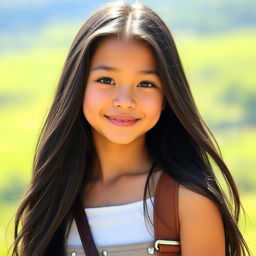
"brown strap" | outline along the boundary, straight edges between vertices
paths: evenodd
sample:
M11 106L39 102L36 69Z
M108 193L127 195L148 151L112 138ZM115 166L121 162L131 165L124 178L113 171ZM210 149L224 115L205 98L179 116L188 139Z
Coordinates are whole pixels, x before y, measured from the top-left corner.
M155 196L154 203L155 201L154 214L154 224L155 240L172 240L179 241L180 237L178 211L178 184L171 176L164 172L163 171L156 186ZM175 255L179 255L180 251L180 246L174 245L168 245L160 244L158 254L160 256L169 255L167 256Z
M90 256L94 256L98 255L98 252L93 239L90 229L87 217L83 207L83 205L80 195L78 198L77 206L75 214L75 220L76 224L82 243L85 254L86 255Z

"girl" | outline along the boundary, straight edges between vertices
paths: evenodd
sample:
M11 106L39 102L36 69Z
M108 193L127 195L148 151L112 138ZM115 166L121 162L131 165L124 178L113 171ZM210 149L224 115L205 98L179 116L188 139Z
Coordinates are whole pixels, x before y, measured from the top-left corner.
M105 5L88 18L78 33L72 45L65 64L53 102L37 145L33 168L33 178L16 214L13 255L66 255L68 247L82 245L74 219L77 198L81 196L84 209L87 214L94 241L97 246L114 246L153 241L153 236L140 214L143 206L148 219L152 221L152 205L154 197L155 186L161 174L165 173L173 178L179 183L178 198L178 211L180 227L181 256L200 256L245 255L248 248L237 226L240 206L239 195L231 175L214 144L214 139L198 112L191 94L174 41L167 27L158 15L146 6L137 3L132 5L119 2L113 2ZM216 164L225 179L232 197L230 202L216 180L211 163ZM19 222L22 222L22 230L18 230ZM108 251L103 251L101 255L108 255Z

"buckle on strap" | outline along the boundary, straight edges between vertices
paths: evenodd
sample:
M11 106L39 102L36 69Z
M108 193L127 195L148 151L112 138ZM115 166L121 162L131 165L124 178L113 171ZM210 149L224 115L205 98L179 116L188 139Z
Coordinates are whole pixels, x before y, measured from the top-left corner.
M154 245L156 250L159 250L159 245L163 244L164 245L169 245L176 246L180 245L180 242L179 241L171 240L156 240Z

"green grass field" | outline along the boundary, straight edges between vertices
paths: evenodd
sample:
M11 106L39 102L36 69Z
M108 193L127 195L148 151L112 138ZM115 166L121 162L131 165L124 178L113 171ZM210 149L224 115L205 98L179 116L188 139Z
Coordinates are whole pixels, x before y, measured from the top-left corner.
M244 30L242 31L233 31L229 33L212 35L208 37L187 35L177 33L175 37L195 100L202 115L216 136L222 151L224 159L232 172L240 190L242 202L246 211L247 219L246 226L243 218L240 223L241 229L254 255L256 251L256 176L255 172L256 160L255 150L256 140L256 127L250 123L250 111L256 111L256 109L249 108L248 97L256 94L256 79L255 75L256 65L256 30ZM0 137L1 141L0 148L1 159L0 166L0 207L1 211L0 226L0 255L7 255L7 247L12 241L13 218L15 210L24 190L30 179L33 154L39 132L53 96L56 84L58 80L67 51L67 46L71 41L64 29L56 30L60 39L65 38L64 47L47 47L43 44L31 49L3 54L0 59L0 67L2 75L0 79L0 98L1 128ZM55 34L50 31L45 33L49 40Z

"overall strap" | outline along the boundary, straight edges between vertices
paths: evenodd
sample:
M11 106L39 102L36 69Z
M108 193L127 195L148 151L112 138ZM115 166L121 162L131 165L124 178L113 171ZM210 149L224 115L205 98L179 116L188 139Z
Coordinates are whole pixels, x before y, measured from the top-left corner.
M76 225L80 236L85 254L86 255L90 256L94 256L98 255L98 251L94 242L90 229L88 221L86 214L84 210L82 200L80 195L78 198L78 199L76 207L75 218Z
M155 197L154 202L155 202L154 213L154 224L155 242L155 246L158 251L158 255L161 256L167 255L170 256L179 255L180 251L180 233L179 229L178 206L178 190L179 184L169 175L163 171L158 181L155 193Z

